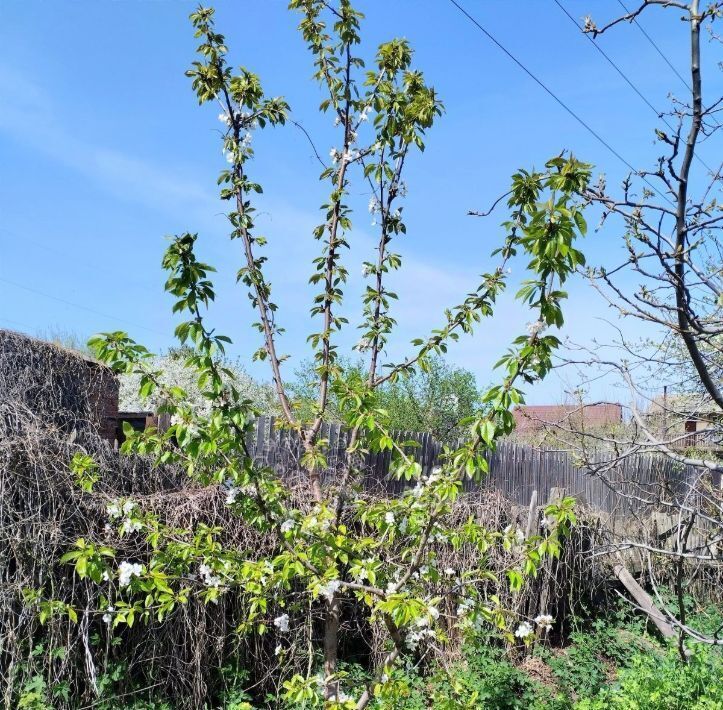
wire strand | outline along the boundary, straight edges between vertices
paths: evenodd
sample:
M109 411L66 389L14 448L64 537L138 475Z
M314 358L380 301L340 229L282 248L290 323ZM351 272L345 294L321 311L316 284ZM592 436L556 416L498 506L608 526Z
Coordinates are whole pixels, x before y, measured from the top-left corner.
M90 313L114 320L144 330L167 338L167 334L163 334L158 331L152 329L134 322L106 313L91 308L44 292L4 278L0 278L0 282L26 291L60 303L86 311Z
M599 142L621 162L637 175L655 192L670 204L675 205L668 196L663 193L643 175L628 161L608 142L534 74L515 56L455 0L449 0L459 11L536 83Z
M616 71L639 97L671 131L677 131L666 117L664 113L657 110L655 106L653 105L615 62L584 29L574 17L569 12L559 0L553 0L555 3L577 28ZM713 169L695 152L694 156L696 160L706 168L709 172L714 173Z

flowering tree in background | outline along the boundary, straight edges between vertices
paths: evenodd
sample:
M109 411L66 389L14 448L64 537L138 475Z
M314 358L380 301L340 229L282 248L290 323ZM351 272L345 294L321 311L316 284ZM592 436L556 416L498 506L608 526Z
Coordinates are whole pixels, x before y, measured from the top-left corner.
M147 365L158 374L159 387L144 397L140 396L141 373L136 371L122 374L120 378L119 407L123 411L139 411L145 409L156 411L162 408L166 402L163 394L176 386L184 391L186 400L199 416L207 416L211 410L211 401L203 395L203 388L199 386L195 371L185 366L187 358L194 353L190 348L177 348L148 360ZM277 401L273 389L265 384L256 382L243 368L239 361L221 357L217 362L217 366L235 386L242 398L251 402L256 409L266 414L277 414Z
M177 299L173 311L187 315L175 331L179 342L192 350L183 364L196 380L194 386L169 385L151 354L120 331L96 336L90 342L101 360L138 381L141 397L156 397L175 422L168 431L130 432L123 451L153 455L159 465L176 463L201 486L226 486L229 511L274 541L274 553L259 559L254 550L225 549L216 529L171 529L160 516L129 501L110 502L109 515L122 534L145 536L150 553L147 561L118 560L112 547L95 548L82 541L66 556L79 574L107 587L108 608L98 610L114 627L153 617L161 620L193 595L211 603L232 589L242 589L248 606L241 631L277 634L280 654L287 652L283 639L300 623L298 606L269 615L293 588L324 615L321 648L310 650L308 672L285 678L285 699L290 703L364 709L375 695L395 696L391 672L400 657L444 640L449 633L490 624L511 641L532 639L534 625L545 631L554 623L544 609L532 620L504 608L489 584L519 589L525 577L535 574L545 556L559 553L560 537L574 520L569 498L547 509L547 535L528 538L518 530L489 531L472 517L461 526L450 523L466 477L479 480L487 470L485 455L514 424L510 409L525 399L520 386L546 376L559 340L545 329L562 325L563 283L584 260L573 241L586 230L577 195L588 185L589 167L564 154L549 161L544 172L519 172L513 178L498 265L459 304L444 311L439 328L413 342L409 357L398 363L385 362L385 347L394 333L393 300L384 278L403 263L392 247L406 230L403 215L404 171L410 151L424 148L425 134L443 111L437 95L412 64L412 50L404 39L382 43L368 69L359 55L361 14L347 1L292 0L291 8L301 13L301 32L313 57L317 80L327 93L320 110L331 115L338 137L320 177L330 189L313 236L320 246L310 281L319 288L311 309L316 398L313 406L301 412L288 394L279 342L282 327L265 270L264 239L256 232L254 197L263 188L252 179L253 132L285 124L290 110L283 98L267 97L256 74L229 66L225 38L214 29L212 9L200 8L190 17L200 42L198 59L188 73L200 103L220 104L224 151L229 165L219 174L220 196L229 206L230 235L243 253L239 279L247 289L262 342L254 357L269 363L281 426L302 443L299 487L255 462L245 445L258 410L221 360L228 339L206 324L205 309L215 297L210 266L196 260L196 234L175 236L164 258L168 291ZM496 299L505 288L508 262L518 256L525 258L530 275L517 295L532 311L532 325L500 360L501 381L485 393L480 413L461 421L464 443L444 449L438 467L428 476L390 432L389 413L380 404L379 390L422 372L455 340L492 315ZM348 271L343 259L353 235L350 193L353 178L368 184L378 237L376 249L362 265L368 283L363 297L359 351L367 360L363 371L344 373L336 342L339 331L350 325L340 313ZM386 630L386 653L367 686L346 688L338 664L342 601L354 601L369 622ZM390 498L366 492L358 485L366 451L392 451L394 476L409 482L403 493ZM333 397L348 432L346 460L327 481L326 441L320 436ZM473 550L474 565L463 574L437 568L440 548ZM491 549L517 550L505 579L495 579L484 562ZM81 457L74 462L80 479L94 464ZM200 407L190 391L200 391L207 405Z

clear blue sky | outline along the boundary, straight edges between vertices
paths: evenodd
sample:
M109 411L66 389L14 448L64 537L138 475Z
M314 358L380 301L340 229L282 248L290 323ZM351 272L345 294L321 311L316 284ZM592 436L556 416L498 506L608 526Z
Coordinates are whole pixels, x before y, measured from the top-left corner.
M213 313L215 325L234 339L233 353L247 359L259 344L246 294L232 285L241 260L237 244L229 244L214 179L223 166L215 107L198 108L184 72L194 58L195 43L187 18L195 3L180 0L77 0L60 3L35 0L5 0L0 42L0 326L34 333L54 326L86 336L99 330L124 329L155 351L172 344L171 300L163 293L160 261L169 233L199 231L201 255L219 268L219 302ZM371 59L376 44L394 36L407 36L416 51L415 59L446 104L446 113L429 134L424 157L415 158L407 175L410 192L405 209L409 233L397 247L406 258L407 270L394 283L401 300L394 312L402 325L389 354L396 359L408 352L408 340L439 324L443 308L459 302L493 263L488 254L501 240L502 211L483 221L466 216L467 209L484 208L507 189L510 174L521 166L538 166L565 147L591 163L615 185L627 170L446 0L363 0L365 55ZM635 166L649 166L656 153L652 132L655 117L551 0L465 0L466 8ZM294 126L258 135L253 173L265 187L259 223L270 242L267 252L281 324L288 330L281 349L293 356L288 371L305 355L310 290L306 284L316 246L310 234L326 194L308 143ZM259 73L269 94L283 94L325 157L336 139L330 117L317 114L321 91L311 79L312 64L285 0L222 0L216 3L218 28L227 36L231 60ZM667 92L684 93L684 87L635 27L625 25L598 40L655 106L667 108ZM474 371L482 384L491 380L491 365L529 318L508 295L499 305L497 317L451 350L449 359ZM341 341L347 347L356 341L362 260L368 257L373 236L363 182L354 187L358 209L348 263L352 278L347 309L352 325ZM565 331L584 341L605 330L598 318L615 316L583 283L572 286ZM684 26L674 13L652 8L641 21L672 62L684 72L687 47ZM612 226L588 238L585 248L591 262L608 263L621 253L620 231ZM564 0L575 18L590 13L600 22L620 9L616 1ZM529 393L529 402L556 402L562 399L562 381L552 377ZM616 393L601 383L592 396L616 398ZM266 379L265 366L248 364L250 373ZM710 163L719 158L711 145Z

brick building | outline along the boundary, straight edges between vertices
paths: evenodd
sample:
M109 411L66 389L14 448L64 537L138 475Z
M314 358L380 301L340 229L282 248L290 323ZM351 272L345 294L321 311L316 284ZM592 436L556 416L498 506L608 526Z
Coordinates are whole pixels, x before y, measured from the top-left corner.
M550 426L559 425L587 430L597 430L620 424L623 418L622 405L617 403L599 403L588 405L526 405L516 408L513 412L516 423L516 431L520 434L525 434L538 432Z

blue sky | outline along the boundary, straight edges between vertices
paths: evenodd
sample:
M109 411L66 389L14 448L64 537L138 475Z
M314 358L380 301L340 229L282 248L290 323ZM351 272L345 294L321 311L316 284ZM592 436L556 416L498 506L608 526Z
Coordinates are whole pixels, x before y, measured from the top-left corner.
M159 263L169 234L198 231L200 255L219 269L214 325L234 339L233 353L246 360L259 345L245 291L233 287L241 252L226 239L222 204L216 197L215 178L223 166L215 107L198 107L184 72L194 58L195 41L187 19L195 4L184 0L75 0L63 3L5 0L0 36L0 300L0 326L34 333L56 327L86 336L101 330L124 329L156 351L172 344L173 321ZM407 37L415 49L415 61L444 100L447 111L428 136L426 153L410 163L405 211L408 233L398 245L407 267L393 282L401 300L394 313L402 325L388 353L395 360L409 352L409 340L437 326L445 307L456 304L478 283L478 274L495 266L489 254L502 240L503 210L484 220L467 217L467 210L485 208L508 187L509 177L520 166L538 166L565 147L595 166L615 186L627 169L550 98L446 0L359 1L365 14L363 54L370 59L378 42L397 36ZM551 0L466 0L465 7L635 166L650 165L657 152L652 138L655 117ZM296 128L291 126L258 134L253 174L264 186L258 225L267 238L270 273L282 324L287 330L281 349L292 356L287 372L308 352L311 259L317 247L310 234L326 196L310 146ZM258 72L269 94L285 96L325 157L337 139L330 117L317 114L321 91L311 79L312 64L285 0L222 0L216 3L218 30L226 34L232 61ZM635 27L624 25L598 40L656 107L666 108L669 91L684 95L684 87ZM491 365L530 318L508 294L499 304L496 318L450 350L450 360L475 372L481 384L492 380ZM353 188L356 216L348 265L352 276L346 310L352 325L339 341L344 349L356 342L362 261L369 257L374 234L366 208L369 194L360 180ZM602 335L615 314L582 282L571 285L565 332L584 342ZM652 8L640 21L673 63L685 72L686 30L675 13ZM621 254L620 231L614 223L587 238L584 248L590 262L608 264ZM600 22L620 7L614 1L565 0L565 5L577 19L589 13ZM529 392L529 402L561 402L566 383L553 376ZM618 399L609 383L599 382L590 396ZM250 373L267 379L265 365L247 363ZM709 145L703 155L714 163L721 146ZM638 326L616 323L633 334Z

